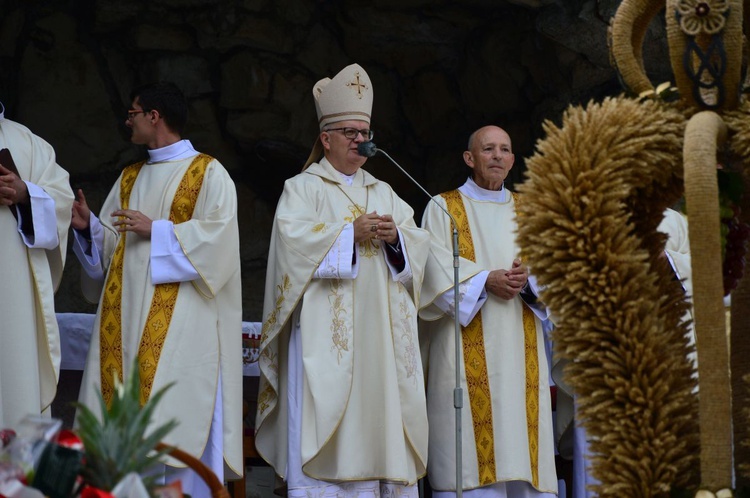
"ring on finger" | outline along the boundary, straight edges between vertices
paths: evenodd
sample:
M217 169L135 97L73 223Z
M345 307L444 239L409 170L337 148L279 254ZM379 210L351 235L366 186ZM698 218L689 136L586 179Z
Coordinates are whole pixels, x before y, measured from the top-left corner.
M370 230L372 232L378 231L377 230L377 224L372 224Z

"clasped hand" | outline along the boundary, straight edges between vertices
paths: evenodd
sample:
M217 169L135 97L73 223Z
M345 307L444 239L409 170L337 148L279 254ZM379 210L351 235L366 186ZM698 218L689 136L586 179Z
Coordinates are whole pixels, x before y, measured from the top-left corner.
M150 239L151 237L152 220L139 211L127 209L123 210L116 210L110 215L120 218L113 222L113 226L121 233L126 232L132 232L146 239Z
M28 189L24 181L14 173L0 164L0 205L12 206L16 204L27 204L29 201L29 196Z
M490 271L485 286L486 290L491 293L502 299L509 300L518 295L526 284L528 279L528 270L526 266L522 264L521 260L517 258L513 262L511 270L501 269Z
M113 211L110 216L117 218L112 224L120 233L127 232L132 232L146 239L151 239L152 220L139 211L135 210L126 209ZM86 202L85 198L81 189L77 190L77 197L73 204L71 226L78 231L86 230L89 226L91 212Z
M390 244L395 244L398 239L398 231L395 223L391 215L379 215L374 210L373 212L361 215L353 222L355 243L363 242L370 239L383 240Z

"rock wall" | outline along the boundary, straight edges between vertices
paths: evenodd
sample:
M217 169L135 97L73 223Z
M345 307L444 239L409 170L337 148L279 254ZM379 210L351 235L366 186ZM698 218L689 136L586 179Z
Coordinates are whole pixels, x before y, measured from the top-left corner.
M24 123L55 146L59 163L71 173L71 185L83 188L96 212L123 166L144 156L143 150L130 144L124 123L131 89L139 84L162 79L177 81L190 100L191 113L186 136L202 151L218 157L234 177L239 192L244 319L261 320L263 289L272 216L285 179L299 171L317 135L317 124L311 90L314 83L354 61L364 66L372 79L375 93L372 125L376 142L434 194L459 185L468 173L461 158L469 133L485 124L504 126L513 139L517 161L508 183L523 181L524 159L531 154L545 118L557 122L566 106L622 91L608 58L605 29L620 0L377 0L370 2L323 0L0 0L0 100L6 104L6 116ZM418 221L427 199L381 156L369 160L365 168L390 183L414 207ZM663 24L654 25L644 47L647 70L655 83L670 79ZM78 287L79 268L71 251L64 281L57 297L58 311L95 312L95 306L82 300Z

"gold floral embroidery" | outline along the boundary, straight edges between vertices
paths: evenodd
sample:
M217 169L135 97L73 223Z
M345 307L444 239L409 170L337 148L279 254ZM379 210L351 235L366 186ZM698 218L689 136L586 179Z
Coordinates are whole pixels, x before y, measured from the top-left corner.
M312 230L314 233L318 233L325 232L327 227L325 223L319 223L314 226Z
M349 351L349 332L344 315L346 312L343 302L343 295L340 293L342 285L341 279L333 279L331 282L331 294L328 299L331 303L332 320L330 329L332 333L331 337L333 344L330 350L336 350L338 355L338 361L340 362L344 351Z
M276 287L278 294L276 300L275 307L269 314L263 323L261 333L261 348L265 345L268 339L268 331L276 325L278 319L278 315L283 304L286 299L285 294L291 289L291 281L288 274L284 274L281 279L281 283Z
M262 360L263 364L269 368L277 377L279 373L278 358L276 350L271 348L265 348L259 355L259 361Z
M677 4L676 10L679 17L679 21L680 27L684 33L690 36L695 36L701 33L712 35L719 33L725 26L726 18L725 14L729 9L729 0L680 0Z
M266 384L265 388L261 392L258 397L258 407L261 414L270 408L272 400L276 398L275 392L270 384Z
M402 355L408 379L413 377L415 386L416 384L419 372L419 352L415 340L415 335L413 325L414 321L412 313L412 307L407 299L402 294L402 300L400 304L401 315L400 319L402 323L403 331L401 338L404 346ZM403 288L399 285L399 293L404 294Z
M379 244L373 243L372 239L369 239L359 244L359 256L365 258L372 258L378 256L381 248ZM352 215L343 219L348 223L353 223L355 219L366 213L366 208L357 204L352 204L347 206L351 214Z
M378 256L381 250L381 246L372 242L372 239L369 239L359 244L359 256L366 258L370 258Z
M357 218L365 213L366 208L357 204L347 206L352 216L343 218L348 222L351 223Z
M269 331L275 328L281 308L286 299L286 294L291 288L291 281L288 274L283 274L281 281L276 287L278 293L274 309L268 315L263 323L261 331L261 352L259 356L259 361L277 375L279 374L278 358L276 350L268 346L269 336Z

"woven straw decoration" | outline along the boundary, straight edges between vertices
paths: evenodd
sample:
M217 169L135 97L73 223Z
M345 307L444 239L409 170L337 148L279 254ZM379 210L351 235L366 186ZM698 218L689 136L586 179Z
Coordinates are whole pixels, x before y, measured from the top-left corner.
M579 403L578 414L591 439L593 475L602 482L595 490L602 496L667 496L673 487L699 487L715 491L732 486L732 396L724 315L718 215L717 153L726 139L731 154L747 165L750 160L750 110L740 94L741 82L743 4L740 0L623 0L609 30L612 61L625 87L632 92L659 97L644 71L641 48L649 23L665 5L671 61L680 100L672 104L655 99L635 99L624 96L568 109L559 128L548 121L534 156L527 161L528 179L520 189L526 193L518 235L524 257L547 290L542 295L558 322L554 334L556 354L569 362L564 379L575 388ZM659 257L664 241L655 230L665 209L683 194L683 174L690 233L694 294L693 298L701 396L694 395L682 312L686 309L684 294L670 284L670 270ZM749 368L747 330L744 339L732 337L736 463L740 472L748 466L747 436ZM750 288L746 278L732 296L732 320L749 330ZM750 202L746 194L744 220L750 220Z

